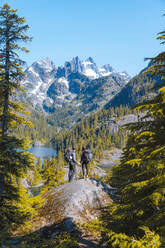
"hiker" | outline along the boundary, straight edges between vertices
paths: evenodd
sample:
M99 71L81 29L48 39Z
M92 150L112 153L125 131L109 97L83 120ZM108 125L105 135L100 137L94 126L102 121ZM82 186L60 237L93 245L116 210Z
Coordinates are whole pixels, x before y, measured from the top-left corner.
M83 178L88 177L88 164L91 160L92 158L92 154L88 149L83 146L82 149L81 161L83 176Z
M75 175L76 168L76 164L78 164L78 162L76 160L76 151L74 147L73 148L72 150L68 148L66 153L65 156L65 160L68 162L69 166L69 170L68 177L70 183L73 179Z

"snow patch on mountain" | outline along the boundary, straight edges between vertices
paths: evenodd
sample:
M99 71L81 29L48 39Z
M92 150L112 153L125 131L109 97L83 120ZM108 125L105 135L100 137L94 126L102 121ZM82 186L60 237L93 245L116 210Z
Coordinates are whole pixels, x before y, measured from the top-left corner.
M91 69L84 69L86 70L82 73L88 77L95 78L93 79L98 78L98 74L96 73Z
M42 68L47 72L51 72L55 67L53 62L52 62L48 57L44 59L37 62L37 64L38 64L40 68Z
M39 80L37 85L31 92L31 94L36 94L43 83L41 80Z
M104 70L106 69L102 67L98 69L99 71L100 78L102 76L103 77L108 76L112 74L112 72Z
M65 84L66 87L69 88L69 84L68 80L64 77L62 77L58 79L58 82L61 83Z
M88 77L92 78L94 79L99 77L98 70L98 68L95 63L91 57L90 57L86 60L81 62L82 66L82 69L81 73L82 73Z
M29 67L27 69L24 74L24 77L22 81L22 85L27 89L27 95L33 97L33 103L34 107L38 102L42 107L42 104L43 100L47 97L46 94L46 92L55 79L56 72L56 68L53 62L48 58L45 59L40 61L35 62Z
M93 87L95 87L94 80L97 79L107 77L114 77L115 83L114 87L122 87L129 81L130 77L126 72L117 72L108 64L99 68L91 57L83 61L80 60L78 56L69 62L65 62L64 66L56 67L54 63L48 58L35 62L25 71L24 77L22 81L22 85L27 89L27 95L31 97L34 107L38 104L42 107L45 106L52 111L55 109L55 106L62 107L65 103L69 103L73 101L78 95L81 91L79 84L86 87L92 82ZM107 91L107 96L111 93L109 89L109 84L107 84ZM116 92L116 88L114 88L114 92ZM106 96L106 92L104 92L104 96ZM120 85L116 85L117 82ZM78 103L80 105L83 103Z

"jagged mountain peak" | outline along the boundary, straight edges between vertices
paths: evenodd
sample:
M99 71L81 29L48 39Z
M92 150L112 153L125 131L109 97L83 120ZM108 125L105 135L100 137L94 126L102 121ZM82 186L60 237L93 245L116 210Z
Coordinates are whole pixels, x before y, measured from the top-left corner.
M93 58L91 56L84 60L82 60L78 57L80 56L76 56L75 58L74 56L70 62L66 62L68 63L75 62L73 63L78 63L89 62L93 64L95 64L95 62Z
M45 70L49 70L50 71L54 69L55 69L55 65L51 59L47 57L43 59L35 62L32 64L32 67L35 68L37 67L42 68Z
M35 62L29 67L26 69L24 77L22 81L22 83L26 88L28 92L27 94L30 95L34 96L33 103L35 106L37 103L42 104L42 102L45 97L46 92L51 83L54 81L57 69L56 70L55 64L49 59L51 58L46 57L46 58Z
M45 58L38 61L36 62L39 63L46 63L44 64L51 63L52 62L50 58L49 57L45 57Z
M87 58L86 60L82 60L77 56L75 57L73 57L71 61L69 61L65 62L64 67L60 66L59 68L58 66L58 71L57 75L58 79L60 76L68 78L67 77L72 73L78 73L83 74L88 77L92 79L100 77L99 76L99 71L97 66L92 57Z
M80 60L81 59L77 56L75 57L73 57L71 61L79 62Z
M111 72L115 72L115 71L111 65L110 64L106 64L101 68L103 68L107 71Z
M34 107L39 106L47 112L53 112L60 107L66 107L70 104L75 107L81 106L86 104L91 111L101 106L105 103L124 86L127 82L127 73L118 73L108 64L98 67L92 57L88 57L86 60L82 60L77 56L73 57L71 61L66 61L64 65L59 67L56 70L55 64L47 57L41 60L35 62L25 71L25 75L22 84L27 88L28 94L32 99L32 103Z
M86 61L90 62L94 64L95 64L94 59L91 57L89 57L89 58L84 61Z
M129 81L130 77L126 72L119 73L121 72L116 72L110 64L106 64L101 67L98 67L94 60L91 56L84 60L82 60L77 56L75 57L73 57L71 61L66 61L64 65L65 66L62 66L58 67L57 72L57 78L64 77L68 79L68 76L73 73L78 73L82 74L91 79L94 79L102 77L109 76L112 74L118 74L118 76L123 77L128 81Z

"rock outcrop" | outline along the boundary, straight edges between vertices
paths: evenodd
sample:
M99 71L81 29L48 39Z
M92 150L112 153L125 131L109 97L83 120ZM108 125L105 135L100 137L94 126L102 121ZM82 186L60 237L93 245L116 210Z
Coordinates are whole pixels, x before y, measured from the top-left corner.
M101 182L101 181L90 178L86 179L82 179L65 184L57 187L44 194L45 201L44 205L40 211L40 222L37 228L41 228L45 226L49 226L60 223L65 222L65 226L69 229L74 227L73 223L78 221L83 222L97 217L100 208L106 205L112 201L110 195L111 195L111 191L110 187Z

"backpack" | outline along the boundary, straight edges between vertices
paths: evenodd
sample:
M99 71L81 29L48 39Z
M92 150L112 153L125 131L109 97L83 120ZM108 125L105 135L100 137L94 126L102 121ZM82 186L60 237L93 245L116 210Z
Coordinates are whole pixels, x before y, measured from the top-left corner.
M92 160L93 155L91 151L89 150L85 150L83 153L83 161L88 163L89 162Z
M72 162L73 156L72 152L73 154L72 149L68 148L64 155L64 158L67 163L68 163Z

